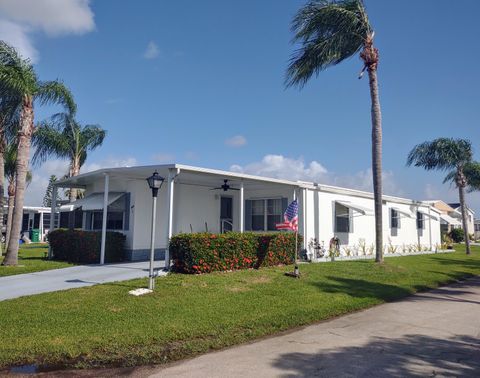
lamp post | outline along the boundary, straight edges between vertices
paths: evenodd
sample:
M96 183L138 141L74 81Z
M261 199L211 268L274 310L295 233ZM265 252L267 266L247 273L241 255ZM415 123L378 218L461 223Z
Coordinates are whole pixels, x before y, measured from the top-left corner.
M151 235L150 257L149 278L149 289L154 290L155 283L154 276L154 254L155 234L156 212L156 203L158 192L162 185L164 181L163 177L159 175L157 171L155 171L152 176L151 176L146 179L149 186L152 191L152 212Z

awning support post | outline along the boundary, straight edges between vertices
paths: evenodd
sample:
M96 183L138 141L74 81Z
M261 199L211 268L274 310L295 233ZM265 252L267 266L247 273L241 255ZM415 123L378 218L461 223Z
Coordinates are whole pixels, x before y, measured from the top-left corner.
M105 261L105 248L106 240L107 222L108 208L109 186L109 175L105 173L104 184L104 196L103 209L102 226L101 243L100 260L100 264L103 265Z
M49 233L55 229L55 215L56 203L58 188L57 186L53 185L51 199L51 209ZM48 254L48 259L51 259L53 256L51 245L49 243Z
M240 183L239 200L240 204L239 209L239 229L241 233L243 233L245 229L244 204L244 183L242 179Z
M168 216L167 223L166 244L165 255L165 269L168 270L170 269L170 262L169 243L173 233L173 214L174 208L173 210L174 202L174 181L176 177L180 171L179 169L170 169L168 174L167 187L168 191L167 196L168 200L167 201L167 212Z

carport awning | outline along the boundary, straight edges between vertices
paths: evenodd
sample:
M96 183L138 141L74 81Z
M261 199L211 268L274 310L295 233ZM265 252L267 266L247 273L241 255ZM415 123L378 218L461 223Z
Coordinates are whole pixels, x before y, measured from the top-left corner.
M344 201L334 201L337 203L350 209L359 213L363 215L374 215L374 210L360 205L354 204L350 202Z
M400 214L406 217L410 218L414 218L414 215L411 213L400 209L395 207L392 207L393 211L394 210Z
M429 212L422 211L418 211L425 216L430 218L434 220L438 220L438 218L433 215L428 213Z
M446 214L441 214L440 216L442 225L443 224L448 224L458 226L462 225L460 224L462 223L458 220Z
M103 208L104 197L104 193L94 193L84 198L61 206L59 211L73 211L73 210L81 207L83 211L87 211L102 210ZM110 205L126 193L120 192L109 192L108 195L108 205Z

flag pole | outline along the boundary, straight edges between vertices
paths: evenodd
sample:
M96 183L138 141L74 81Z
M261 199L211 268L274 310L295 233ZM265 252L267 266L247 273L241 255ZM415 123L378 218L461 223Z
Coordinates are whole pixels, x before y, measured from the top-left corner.
M298 226L295 230L295 260L294 275L298 277L299 276L298 257Z

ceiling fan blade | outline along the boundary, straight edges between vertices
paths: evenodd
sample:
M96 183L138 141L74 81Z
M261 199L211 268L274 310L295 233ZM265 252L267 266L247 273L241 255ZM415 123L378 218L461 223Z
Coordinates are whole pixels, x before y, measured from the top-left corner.
M241 189L237 188L229 188L229 190L236 190L237 191Z

